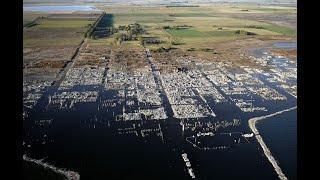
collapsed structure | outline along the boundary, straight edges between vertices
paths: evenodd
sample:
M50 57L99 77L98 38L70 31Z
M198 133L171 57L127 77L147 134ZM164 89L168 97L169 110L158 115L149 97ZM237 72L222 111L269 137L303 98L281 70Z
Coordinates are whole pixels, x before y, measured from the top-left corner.
M120 48L116 49L106 48L85 43L80 49L74 61L69 68L61 82L57 83L58 88L46 95L49 107L68 110L75 110L78 104L88 103L93 105L107 118L102 118L99 122L107 121L108 125L112 121L120 123L140 123L146 120L152 121L165 120L171 118L182 120L183 129L194 131L198 129L216 131L221 127L240 126L240 120L224 120L212 122L217 116L214 110L216 106L230 103L244 113L269 111L262 103L270 101L285 101L288 97L274 88L280 88L294 96L293 87L288 85L289 81L293 83L296 77L294 68L288 65L284 67L278 63L270 64L272 68L270 72L246 66L241 66L234 72L234 65L227 61L210 62L198 58L187 56L175 56L169 63L162 61L157 53L154 58L149 50ZM52 81L24 83L24 107L31 109L43 95L43 91L52 84ZM135 128L139 127L131 125L121 129ZM149 132L156 132L157 126L155 128ZM275 82L275 86L269 86Z

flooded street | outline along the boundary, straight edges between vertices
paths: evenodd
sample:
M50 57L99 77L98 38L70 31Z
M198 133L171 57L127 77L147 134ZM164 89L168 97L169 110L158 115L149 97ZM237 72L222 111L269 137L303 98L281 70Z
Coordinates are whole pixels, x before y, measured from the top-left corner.
M89 179L93 176L97 178L124 179L131 177L137 178L180 179L185 179L194 177L198 179L231 179L235 178L252 179L277 179L277 175L255 138L243 135L251 133L247 120L253 117L267 115L288 108L296 106L296 101L294 89L283 85L296 83L295 66L288 59L271 56L261 60L271 62L267 65L274 69L271 73L248 67L240 67L236 72L229 69L229 64L225 62L204 63L199 59L184 59L184 63L192 68L170 73L159 71L159 64L148 50L135 55L139 63L145 64L138 70L130 70L128 63L118 62L113 59L99 67L93 68L71 66L58 88L46 84L42 90L29 91L31 86L26 85L26 95L41 92L39 99L35 101L34 106L28 106L24 123L24 153L37 160L46 157L45 161L55 166L78 172L82 179ZM267 119L266 124L259 122L258 127L266 143L284 168L284 172L294 179L294 175L282 153L277 151L278 142L284 143L287 141L270 140L270 131L276 131ZM187 166L181 156L185 152L188 157ZM113 52L113 57L117 57L120 52ZM80 53L75 62L86 53ZM283 117L285 122L291 118ZM283 123L282 128L287 128ZM36 89L43 86L35 86Z

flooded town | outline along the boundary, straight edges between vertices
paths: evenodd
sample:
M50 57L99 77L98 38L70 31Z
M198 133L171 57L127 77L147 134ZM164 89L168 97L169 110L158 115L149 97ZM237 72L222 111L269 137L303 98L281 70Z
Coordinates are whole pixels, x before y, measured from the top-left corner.
M62 176L61 179L147 179L236 179L296 179L296 175L289 171L292 167L283 166L281 157L273 150L273 146L260 130L262 120L295 110L297 101L297 75L296 40L290 27L282 34L269 29L269 24L255 25L262 21L246 19L243 24L233 19L234 13L247 13L246 6L233 10L238 6L222 3L221 8L226 8L230 14L217 22L210 9L204 20L212 24L213 32L202 31L207 24L196 24L199 17L204 18L202 14L184 14L191 10L201 13L200 9L206 6L156 6L144 7L146 11L169 12L168 16L150 14L151 19L136 13L144 6L130 7L97 5L93 8L69 12L52 12L39 16L29 12L25 15L35 17L24 26L23 97L23 160ZM191 24L181 20L180 16L190 18ZM248 11L258 14L253 7L249 6ZM162 18L160 24L155 23L158 15ZM179 13L174 14L170 8L178 9ZM227 21L232 25L217 26ZM220 35L225 39L220 42Z
M164 130L169 124L174 123L181 133L179 139L188 143L194 148L200 150L223 151L251 141L251 136L243 136L250 131L243 127L247 125L246 117L275 111L273 103L286 105L287 101L296 99L296 86L291 84L297 80L295 62L285 57L271 56L263 61L268 61L269 70L256 69L245 66L234 67L230 62L209 62L191 57L180 57L175 60L178 66L173 66L167 69L153 57L151 52L147 49L140 49L130 53L131 57L125 56L122 50L107 49L105 54L93 56L88 52L88 46L81 50L59 84L48 81L41 82L37 81L25 82L24 87L24 115L25 121L31 120L27 117L39 111L48 113L44 119L36 119L33 126L37 124L48 124L47 129L58 120L48 114L55 112L76 113L88 106L91 110L87 118L78 122L91 128L102 128L113 129L119 136L124 135L135 136L139 138L146 138L153 142L155 138L164 143L170 139L171 134ZM50 143L50 136L40 127L42 134L33 135L25 141L27 147L36 139L43 144ZM218 110L222 107L233 109L234 113L227 117ZM91 60L99 61L99 64L82 63L86 56L90 56ZM205 145L207 137L214 137L209 144ZM261 59L252 57L252 61L260 63ZM191 178L195 178L192 168L189 173ZM129 64L134 58L135 64ZM281 60L285 63L277 63Z

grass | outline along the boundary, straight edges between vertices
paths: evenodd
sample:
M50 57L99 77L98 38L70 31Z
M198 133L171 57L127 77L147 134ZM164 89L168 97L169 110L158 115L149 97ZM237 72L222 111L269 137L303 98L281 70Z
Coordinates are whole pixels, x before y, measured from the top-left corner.
M206 32L206 34L207 34L214 37L218 37L231 36L235 36L235 31L233 30L217 30L213 31Z
M89 24L91 24L95 21L83 20L51 20L47 20L40 23L40 24L35 27L38 28L83 28L87 26Z
M214 15L207 13L172 13L174 14L169 14L169 16L174 17L214 17Z
M77 45L81 42L81 38L54 38L50 39L46 38L35 38L37 39L31 38L24 38L23 41L23 46L26 47L33 47L50 46L73 46Z
M210 44L218 42L233 40L245 37L242 35L236 35L235 32L237 30L220 30L206 31L202 31L195 29L184 29L182 30L165 30L174 40L176 42L180 43L179 45L175 46L184 49L195 47L199 47L204 48L210 47Z
M194 29L184 29L182 30L166 30L169 34L175 37L180 38L190 38L197 37L195 38L203 37L212 38L217 37L221 37L236 36L235 31L237 30L219 30L209 31L201 32Z
M23 36L23 47L41 47L46 46L44 47L65 46L75 46L79 44L83 38L87 28L87 24L91 24L95 21L89 20L86 18L73 19L67 18L46 18L38 21L36 25L29 27L24 31Z
M203 33L194 29L183 29L179 30L169 29L165 31L167 32L171 35L178 38L187 38L200 37L204 37L207 35Z
M137 12L139 13L133 12L131 13L118 13L114 14L115 16L120 18L123 17L121 18L125 17L125 18L134 16L137 17L154 17L165 16L165 14L161 13L145 13Z
M23 27L31 27L36 25L37 24L32 21L24 21L23 23Z
M283 8L267 7L260 7L258 8L251 8L251 10L262 11L260 12L269 13L294 13L297 11L293 8Z
M209 7L186 8L136 8L128 8L128 10L123 9L119 12L115 13L115 26L137 22L145 26L149 36L153 36L159 38L162 42L161 44L153 45L147 45L150 49L154 49L162 47L170 47L170 46L184 49L195 46L198 47L210 47L212 43L234 40L241 38L245 38L248 36L242 35L236 35L234 31L241 30L254 33L258 35L265 36L290 35L295 35L295 30L288 27L284 27L270 24L266 22L262 22L257 20L251 20L243 18L233 18L226 15L236 13L261 13L264 9L255 6L249 7L238 7L236 8L220 6L219 7L207 6ZM193 28L180 30L171 29L163 30L162 26L177 26L180 25L189 25ZM290 9L280 9L275 12L289 11L293 11ZM265 11L264 13L271 14L275 11ZM248 9L248 12L242 12L241 9ZM223 30L217 30L220 26ZM273 8L264 7L269 10ZM178 43L173 45L172 42Z
M296 30L289 27L274 25L267 19L263 22L254 18L250 20L244 17L234 18L236 14L252 14L253 18L257 14L262 13L267 16L277 13L277 15L287 12L291 14L296 12L295 8L282 8L267 6L235 5L226 5L216 4L213 6L205 6L184 8L142 7L126 6L104 7L106 12L114 15L114 26L125 25L137 22L144 26L149 36L157 37L163 43L159 44L147 45L149 47L155 48L172 46L179 48L184 48L195 47L200 48L210 47L212 43L228 41L247 37L244 35L236 35L234 32L238 30L242 30L254 33L265 37L270 36L285 35L292 36L296 36ZM59 29L63 29L67 31L67 28L73 28L72 32L79 32L79 37L82 36L80 32L84 32L86 25L94 22L87 19L75 19L67 18L65 19L57 19L45 20L38 25L34 26L29 29L43 28L41 29L51 28L51 30ZM33 45L37 43L44 44L69 44L75 43L75 39L69 38L71 42L65 42L62 37L55 40L46 40L42 37L38 40L31 37L23 44ZM113 38L104 38L96 40L89 40L91 43L99 45L113 45ZM172 29L163 31L162 26L178 26L180 25L188 25L193 27L189 29L177 30ZM138 46L137 42L126 42L122 46ZM24 20L26 22L37 16L29 14ZM170 44L177 41L178 45ZM220 26L223 30L217 30ZM248 11L241 11L244 9L248 9Z
M296 35L296 30L293 29L288 27L273 25L269 24L271 25L264 25L263 28L267 30L271 31L284 35L288 35L292 36Z
M262 36L273 35L282 35L279 33L264 29L249 28L239 27L235 27L233 28L226 28L226 31L232 31L234 32L238 30L241 30L254 33L258 35L264 35Z
M121 45L122 47L131 48L135 48L139 47L142 48L142 46L141 46L139 41L124 41Z
M38 17L42 16L46 17L44 16L47 16L47 14L32 12L23 12L23 21L31 21Z

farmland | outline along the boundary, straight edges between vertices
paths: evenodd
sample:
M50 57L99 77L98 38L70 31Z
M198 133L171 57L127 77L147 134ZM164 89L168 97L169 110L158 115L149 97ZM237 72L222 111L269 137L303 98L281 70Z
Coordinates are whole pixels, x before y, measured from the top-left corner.
M244 5L237 5L218 3L213 5L188 7L162 7L164 6L150 7L119 5L105 6L101 4L95 4L101 9L108 13L107 21L102 21L98 24L99 33L93 31L90 38L88 34L95 21L99 18L99 13L80 13L76 12L70 13L56 13L24 12L24 25L29 27L24 27L24 65L30 69L33 65L38 67L39 63L33 63L40 60L61 61L59 66L55 61L56 67L62 67L69 60L75 50L84 39L90 44L97 46L113 46L117 47L122 46L128 48L141 47L141 43L139 39L153 38L158 43L145 43L144 46L154 51L161 51L161 49L176 49L188 54L189 53L203 57L220 59L228 57L231 59L239 53L245 53L245 49L249 45L266 44L278 40L294 40L296 36L295 20L296 14L296 7ZM119 27L130 26L136 23L139 24L144 31L140 34L130 34L132 31L118 31ZM59 54L61 58L48 56L48 48ZM102 30L100 26L108 27L109 34L101 34ZM40 63L45 66L53 63ZM30 58L34 56L38 58ZM246 63L243 59L242 63Z
M293 24L288 24L288 18L294 19L296 16L296 9L292 7L271 7L265 6L259 7L246 5L238 6L219 4L214 6L186 7L152 7L148 8L144 7L101 7L106 11L114 14L115 26L128 24L137 22L143 25L150 36L158 37L162 42L162 44L156 45L148 45L151 49L163 47L172 47L182 49L187 49L195 45L196 46L200 44L204 47L210 47L214 43L251 38L251 36L236 35L234 32L240 30L254 33L256 39L265 39L269 37L278 36L280 39L284 37L294 38L296 34L296 29ZM164 26L178 26L181 25L188 25L191 29L171 30L163 29ZM177 41L179 45L171 44L172 40ZM282 20L281 16L286 14Z
M58 74L68 63L79 45L84 39L84 34L87 30L89 25L95 22L95 21L99 16L99 14L79 14L81 15L73 14L74 15L67 14L63 15L63 14L58 15L52 14L32 14L28 13L26 16L26 21L33 22L32 26L25 27L23 31L24 73L24 79L29 80L51 80L56 78Z

